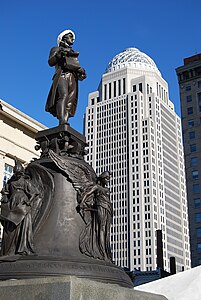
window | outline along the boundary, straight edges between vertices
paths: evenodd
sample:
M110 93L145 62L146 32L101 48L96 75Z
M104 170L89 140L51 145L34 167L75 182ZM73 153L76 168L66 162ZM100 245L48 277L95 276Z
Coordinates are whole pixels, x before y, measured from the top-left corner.
M149 84L147 84L147 94L149 94Z
M116 82L115 80L113 84L114 84L113 88L114 86L114 97L116 97Z
M201 107L201 92L197 94L197 97L199 108ZM201 109L200 110L201 112Z
M195 193L199 193L200 192L200 188L199 184L193 184L193 192Z
M197 157L193 157L192 159L191 157L191 166L196 166L198 161L198 158Z
M104 88L104 100L108 99L107 98L107 85L105 83Z
M190 146L190 150L191 152L195 152L196 150L196 144L191 144Z
M109 83L109 99L111 99L111 83Z
M188 126L189 128L194 127L194 121L195 120L191 119L189 120L188 121Z
M6 183L11 177L13 173L13 167L7 164L5 164L4 170L3 183L3 187Z
M118 96L122 95L121 94L121 80L118 80Z
M195 221L196 223L201 222L201 213L195 213Z
M197 251L201 253L201 243L198 243L197 246Z
M192 100L192 95L187 95L186 98L187 102L191 102Z
M195 200L194 198L194 207L195 209L200 208L201 208L201 199L200 198L196 198Z
M188 109L187 107L187 113L188 115L193 114L193 107L189 107Z
M91 105L94 105L94 99L95 98L91 99Z
M127 93L126 92L126 87L125 78L123 78L123 94Z
M187 86L186 87L186 91L190 91L191 90L191 86L189 85Z
M195 131L191 131L193 132L189 132L189 139L195 139Z
M201 81L198 81L198 88L201 88Z
M192 171L192 179L198 179L198 171L196 170L194 171Z
M133 92L136 92L136 85L133 85Z
M139 91L142 92L142 83L139 83Z
M201 237L201 226L200 228L196 228L196 237Z

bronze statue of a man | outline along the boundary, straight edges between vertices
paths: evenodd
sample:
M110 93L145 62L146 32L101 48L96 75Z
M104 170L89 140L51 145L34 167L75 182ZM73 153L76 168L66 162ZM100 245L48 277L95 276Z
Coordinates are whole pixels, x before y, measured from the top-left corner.
M73 117L75 114L77 105L78 97L78 80L82 80L86 78L86 74L85 69L81 68L80 64L78 60L79 52L75 51L71 48L75 39L75 35L73 31L69 30L66 30L59 34L57 40L58 46L51 49L48 62L50 66L55 66L56 71L53 77L53 81L48 97L45 110L51 113L51 114L59 119L59 125L64 124L68 124L69 117Z

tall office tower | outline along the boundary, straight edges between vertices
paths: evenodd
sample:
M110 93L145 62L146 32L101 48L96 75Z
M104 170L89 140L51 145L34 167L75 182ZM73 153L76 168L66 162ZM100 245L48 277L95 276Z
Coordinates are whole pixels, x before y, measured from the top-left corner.
M184 148L186 171L187 193L189 216L190 241L191 247L191 258L193 267L201 264L201 54L198 54L191 57L184 59L184 65L176 69L178 77L180 93L182 120L183 132Z
M153 60L148 56L135 48L128 48L113 58L109 63L97 91L89 94L88 104L85 117L85 132L90 151L86 159L99 174L108 168L113 174L110 184L111 196L114 211L113 224L111 230L111 242L114 260L118 265L127 267L131 269L151 270L157 268L156 231L162 228L164 268L169 271L169 257L176 256L177 270L190 267L190 256L184 166L180 119L174 111L174 107L168 96L168 86Z

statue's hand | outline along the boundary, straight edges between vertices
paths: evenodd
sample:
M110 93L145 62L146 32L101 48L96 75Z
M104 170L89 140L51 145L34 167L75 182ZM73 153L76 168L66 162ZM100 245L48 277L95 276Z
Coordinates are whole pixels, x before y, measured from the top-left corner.
M85 206L82 202L81 204L78 204L76 208L76 211L79 213L85 209L86 209L86 204Z
M67 56L67 51L63 50L65 49L59 49L61 50L57 53L61 56L59 57L63 56Z
M85 79L87 77L86 72L83 68L79 68L81 69L78 69L77 73L78 75L78 79L81 81Z
M60 48L59 52L64 55L67 56L73 56L77 57L79 54L80 53L75 51L71 48Z
M0 192L2 195L8 195L9 193L9 191L4 187Z
M79 68L78 71L78 72L82 74L86 74L86 72L83 68Z

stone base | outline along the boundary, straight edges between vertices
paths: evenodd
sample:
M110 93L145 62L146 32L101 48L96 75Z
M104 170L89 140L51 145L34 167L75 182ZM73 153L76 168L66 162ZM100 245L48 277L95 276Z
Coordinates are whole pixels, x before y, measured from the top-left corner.
M94 280L105 283L117 284L123 287L130 288L134 287L130 279L123 269L111 263L99 260L93 259L89 257L83 255L83 260L79 257L72 258L63 260L57 258L53 259L53 257L40 257L36 256L31 258L30 256L18 258L15 262L16 257L6 257L11 261L0 261L0 280L7 280L12 279L21 280L35 278L48 278L56 276L71 276L75 277L84 278L88 280Z
M21 280L12 280L4 281L0 282L0 300L8 300L12 299L19 300L36 300L82 300L125 300L167 300L167 298L163 296L144 292L137 291L132 289L120 287L118 285L110 284L106 284L94 281L79 278L71 276L65 276L63 277L52 277L40 278Z

